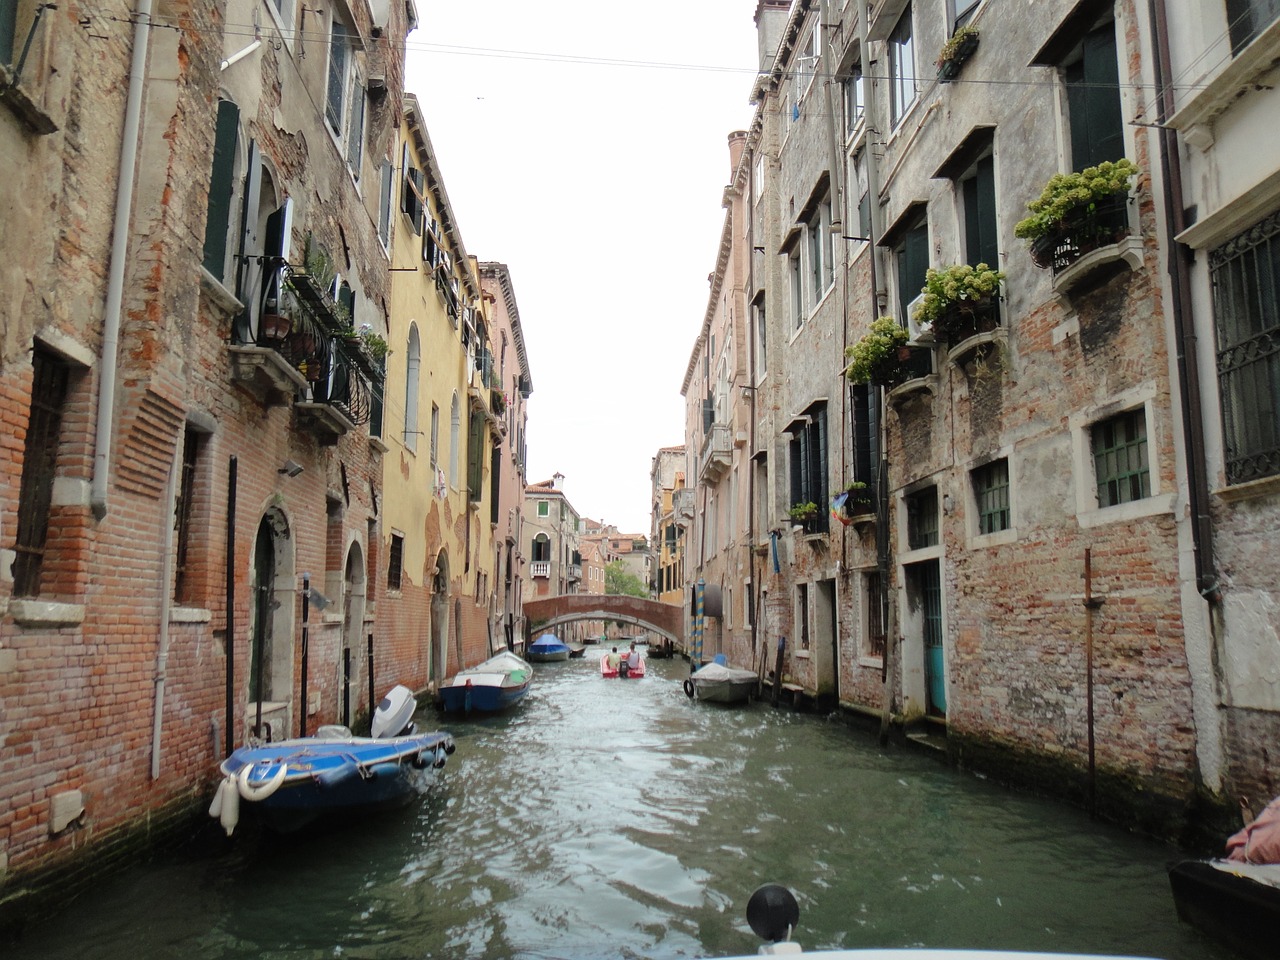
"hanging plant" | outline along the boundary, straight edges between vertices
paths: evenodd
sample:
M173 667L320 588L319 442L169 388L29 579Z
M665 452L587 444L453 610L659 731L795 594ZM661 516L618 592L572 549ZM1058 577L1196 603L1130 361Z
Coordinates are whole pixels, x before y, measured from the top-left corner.
M948 82L958 75L961 67L977 49L979 41L979 33L973 26L961 25L944 43L935 64L939 81Z
M788 510L788 514L791 519L799 523L803 524L813 520L818 516L819 509L816 503L810 501L794 503Z
M979 321L979 314L991 314L1005 272L990 268L986 263L975 265L956 265L941 269L928 268L920 302L913 316L916 324L929 325L937 340L948 342L976 331Z
M1020 221L1014 228L1015 237L1032 240L1054 233L1068 217L1093 209L1100 203L1127 193L1131 180L1142 172L1133 162L1125 158L1113 162L1107 161L1079 172L1053 175L1039 197L1027 205L1032 215Z
M863 384L880 381L899 361L898 350L908 345L909 333L893 317L882 317L872 322L867 332L855 343L846 349L846 357L849 362L844 373L845 377L853 383Z

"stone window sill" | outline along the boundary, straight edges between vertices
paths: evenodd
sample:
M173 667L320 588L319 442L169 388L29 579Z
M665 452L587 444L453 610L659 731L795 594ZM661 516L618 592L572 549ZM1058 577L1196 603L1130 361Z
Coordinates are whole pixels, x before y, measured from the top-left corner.
M26 627L57 627L78 626L83 623L85 614L85 605L31 599L12 599L8 607L8 613L18 625Z

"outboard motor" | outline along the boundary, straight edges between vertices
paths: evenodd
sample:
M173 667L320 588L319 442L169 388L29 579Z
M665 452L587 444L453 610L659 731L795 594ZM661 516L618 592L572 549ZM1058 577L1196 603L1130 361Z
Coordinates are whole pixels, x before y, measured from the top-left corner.
M411 690L402 685L397 685L382 699L375 711L371 723L371 736L376 739L380 739L411 734L415 728L412 718L417 708L417 702Z
M746 909L748 923L754 933L767 943L761 945L757 954L766 955L799 954L803 952L801 945L790 940L799 917L798 903L792 893L784 886L772 883L761 885L751 896Z

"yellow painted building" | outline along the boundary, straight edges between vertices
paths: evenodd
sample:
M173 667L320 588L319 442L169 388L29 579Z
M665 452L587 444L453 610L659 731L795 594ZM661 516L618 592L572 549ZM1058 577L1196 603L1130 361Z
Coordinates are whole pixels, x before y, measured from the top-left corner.
M434 687L461 668L484 660L495 647L494 546L488 499L491 495L491 451L501 422L491 409L492 351L476 260L467 254L416 98L406 94L393 193L382 202L392 206L392 279L384 418L384 497L379 519L384 581L377 586L379 614L400 655L417 654L421 675L404 681Z

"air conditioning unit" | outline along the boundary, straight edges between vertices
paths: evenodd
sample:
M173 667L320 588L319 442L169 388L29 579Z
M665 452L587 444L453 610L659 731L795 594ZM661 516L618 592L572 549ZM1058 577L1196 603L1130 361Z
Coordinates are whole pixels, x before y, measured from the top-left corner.
M907 305L905 321L911 342L933 342L934 336L930 325L922 327L913 319L916 311L924 299L925 294L921 293Z

